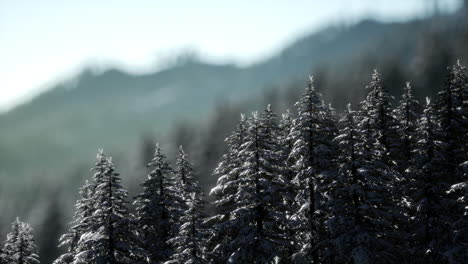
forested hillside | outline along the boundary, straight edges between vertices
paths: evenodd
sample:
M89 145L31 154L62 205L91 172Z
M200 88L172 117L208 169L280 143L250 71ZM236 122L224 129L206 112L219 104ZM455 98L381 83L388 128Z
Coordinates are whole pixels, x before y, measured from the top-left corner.
M339 113L323 99L312 76L292 112L287 111L279 118L269 105L262 111L247 116L242 114L233 132L226 138L227 150L212 174L218 181L209 194L215 211L207 214L203 191L195 176L192 163L181 145L174 166L169 163L160 146L156 144L146 180L141 183L140 194L130 198L112 159L99 150L92 176L80 190L73 221L59 241L66 252L53 263L360 263L466 263L468 171L468 79L466 67L458 63L447 70L444 85L433 99L427 97L423 103L415 98L409 81L401 90L401 95L395 105L380 74L375 69L362 101L357 105L348 104L345 111ZM40 263L30 226L16 219L0 255L0 263Z

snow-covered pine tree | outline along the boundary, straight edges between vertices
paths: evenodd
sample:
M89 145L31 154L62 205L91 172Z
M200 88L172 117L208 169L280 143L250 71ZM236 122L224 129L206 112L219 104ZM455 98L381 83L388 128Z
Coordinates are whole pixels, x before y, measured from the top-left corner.
M40 264L37 247L35 244L32 232L32 228L26 223L22 222L17 218L12 224L12 231L7 235L7 239L5 243L3 251L4 257L4 261L9 264Z
M8 235L7 233L7 239L3 247L3 257L6 263L10 263L10 259L9 258L13 253L15 249L15 244L16 246L19 237L20 227L20 222L18 218L12 223L11 231Z
M158 144L155 149L154 156L148 167L152 169L148 176L148 179L142 184L143 192L137 196L135 201L136 211L135 216L138 234L143 242L144 247L149 255L150 263L159 263L168 260L174 250L168 242L178 231L179 227L179 219L182 213L183 203L183 198L180 193L180 189L176 185L174 177L174 171L166 160L166 158Z
M293 248L291 228L296 224L293 220L291 214L288 214L288 210L291 210L287 202L286 197L294 198L294 189L288 189L292 183L285 174L287 172L285 167L287 166L285 153L282 138L283 131L280 127L276 113L273 112L270 103L259 117L260 125L260 133L263 137L259 138L260 147L262 147L263 157L259 157L264 160L265 169L270 175L265 182L270 185L265 189L266 199L266 203L268 207L275 211L276 216L273 216L269 219L278 233L276 238L270 234L270 239L276 243L277 255L277 261L280 263L288 263L291 259L294 248Z
M94 194L96 186L96 182L99 182L104 176L107 170L108 164L108 160L102 148L99 150L96 156L96 163L92 170L94 172L91 183L87 181L85 183L81 188L79 192L80 196L75 205L75 209L74 218L71 224L69 231L61 237L59 247L67 247L67 251L54 261L54 264L65 264L72 263L77 252L78 243L82 235L91 231L92 216L97 207L96 202L94 198Z
M453 65L449 70L447 82L442 90L438 93L437 111L438 119L441 126L441 141L445 141L445 147L449 154L453 153L453 157L447 157L455 164L460 164L466 161L468 150L468 79L466 67L461 64L458 60L457 64Z
M370 151L368 156L374 169L374 173L381 175L376 178L378 182L375 186L386 189L386 193L380 193L382 202L381 208L388 207L384 210L388 211L386 221L390 221L392 230L389 229L382 233L394 245L400 245L403 253L405 248L406 236L404 228L407 224L408 218L403 206L404 202L403 189L404 181L400 172L403 164L402 145L398 131L398 124L392 114L391 101L392 97L389 94L381 80L380 74L375 69L370 84L366 87L369 91L365 99L361 104L362 110L360 125L361 129L365 130L363 135L366 135L365 146L366 151Z
M200 196L200 192L193 192L186 197L187 208L180 219L181 225L178 233L167 242L174 246L174 251L169 261L165 262L167 264L177 264L179 263L194 264L210 263L205 257L206 245L206 236L207 234L203 225L203 219L205 216L203 211L204 209L202 197Z
M373 71L371 83L365 88L369 91L364 101L361 105L365 113L374 136L383 147L383 152L381 155L380 160L390 167L399 168L402 162L401 151L401 144L399 135L397 130L398 126L392 114L392 107L391 102L392 98L389 94L381 79L381 77L377 70Z
M100 264L101 263L120 263L124 264L135 263L147 263L147 252L141 247L141 243L134 231L135 227L131 220L127 204L127 191L123 188L119 174L115 172L115 168L111 158L108 158L106 163L99 163L95 168L96 172L95 177L95 187L93 195L95 210L90 218L89 225L89 230L80 237L73 263L75 264L88 263Z
M296 186L293 182L294 176L295 176L294 163L289 157L293 149L294 143L291 134L295 125L295 120L292 116L288 109L282 116L279 125L280 130L279 139L281 150L282 173L284 182L283 199L286 206L285 211L286 215L287 225L285 228L285 238L290 241L290 245L286 253L288 259L290 260L297 248L296 241L295 228L298 224L293 220L293 216L297 209L295 201L296 191L297 193Z
M450 212L449 200L446 199L445 193L448 188L449 184L447 183L448 175L440 171L442 158L437 151L437 123L434 106L427 98L423 115L419 123L417 131L418 140L417 147L410 166L409 171L413 178L411 183L408 187L411 194L411 222L412 230L410 243L412 255L415 263L444 263L444 253L448 248L450 240L449 224L450 220L449 216Z
M462 137L461 141L465 144L461 146L459 146L461 149L459 161L466 160L459 165L459 176L456 183L452 185L448 192L449 198L456 201L455 212L454 216L452 218L452 243L448 251L445 253L450 263L462 263L466 262L468 255L467 244L468 246L468 205L468 159L467 155L468 151L468 80L466 67L460 64L460 60L452 67L453 77L451 81L457 100L457 106L455 109L457 118L460 123L459 131Z
M359 134L355 118L355 112L351 110L350 104L348 104L347 111L339 122L342 127L339 134L335 140L340 148L340 154L337 160L339 165L338 176L330 185L331 192L328 206L331 216L327 223L330 228L330 236L335 254L332 258L332 263L346 263L360 245L353 241L361 231L359 224L362 216L359 209L362 203L365 184L362 173L365 163L359 153Z
M330 229L330 234L335 254L330 258L336 263L395 263L394 246L382 235L389 230L392 210L389 205L388 193L389 191L386 185L382 180L385 176L385 170L379 167L378 162L371 159L374 143L365 141L377 141L372 135L367 126L368 122L361 117L348 106L347 112L340 121L342 127L339 134L335 139L340 148L338 177L330 184L331 192L328 206L332 217L326 222Z
M180 184L182 198L186 201L193 200L191 197L196 192L196 196L200 198L200 199L195 200L203 204L196 205L203 209L204 203L202 198L203 194L201 188L193 172L193 166L189 161L187 155L184 151L182 146L180 146L178 152L178 157L176 163L177 169L176 167L175 176L176 179Z
M245 115L241 114L241 118L235 130L226 140L228 147L228 152L222 156L220 161L212 176L218 178L216 186L210 191L210 196L214 197L215 215L207 220L206 224L212 227L208 241L208 251L209 258L212 263L226 263L232 250L227 242L235 235L230 224L230 214L235 209L239 180L239 175L241 164L239 153L241 147L246 140L248 125Z
M468 240L468 172L468 161L461 164L461 168L464 174L464 181L456 184L452 185L448 193L452 196L456 197L456 200L462 212L456 220L452 224L452 243L450 249L443 254L448 258L449 263L454 264L461 264L466 262L468 254L468 248L467 250Z
M294 163L295 176L293 181L296 186L297 192L295 199L299 209L295 214L294 218L298 223L298 231L297 235L299 248L294 255L295 261L318 263L326 261L323 257L327 255L326 250L327 245L326 232L323 223L326 217L325 213L325 198L324 193L327 188L326 179L330 176L329 171L333 164L332 152L330 148L331 140L328 120L325 120L330 113L326 112L320 93L315 89L313 76L311 76L307 87L301 98L296 104L298 113L295 124L289 136L294 142L293 148L289 157Z
M397 108L393 111L395 120L399 123L398 130L402 144L401 146L401 150L403 157L401 161L400 168L400 172L404 172L408 166L408 162L412 159L412 155L416 146L417 139L415 135L417 126L417 122L420 114L420 106L419 101L415 98L413 94L412 89L410 82L406 82L406 86L403 88L403 92Z
M461 173L458 169L460 164L466 161L467 153L467 138L466 115L465 111L466 103L464 103L464 94L466 94L468 83L466 75L466 68L458 63L457 65L448 68L447 80L441 91L438 94L436 103L437 119L440 125L437 135L437 140L440 141L437 150L443 160L441 165L445 166L444 171L451 182L455 184Z
M441 185L445 186L447 192L441 195L442 201L444 201L444 208L451 208L446 211L443 226L450 225L451 229L450 245L446 249L445 256L450 256L450 261L455 261L453 251L460 246L460 241L457 233L461 230L459 225L461 219L465 218L466 208L460 205L457 193L461 192L458 187L462 186L466 181L465 167L464 165L468 160L468 80L466 68L458 61L456 65L448 68L447 80L443 88L438 94L436 105L437 113L437 120L440 125L437 135L436 156L436 165L438 165L436 173ZM465 250L465 259L468 253ZM454 227L453 223L459 224Z
M205 257L207 233L203 225L205 201L203 199L203 194L198 182L194 177L192 166L188 160L187 155L180 145L177 162L177 168L175 173L175 177L179 184L181 195L185 204L184 211L180 219L180 227L174 238L171 238L168 242L174 247L174 251L170 259L167 263L207 263Z
M239 155L242 162L239 177L239 185L236 197L235 209L231 214L229 223L234 230L235 235L231 241L226 242L232 250L228 262L233 263L272 263L287 248L282 228L285 224L284 205L281 192L282 186L280 171L277 167L281 165L279 151L275 148L277 141L267 134L275 129L272 125L274 121L268 110L260 117L254 113L249 125L248 134L245 142L242 146Z
M72 263L76 252L78 242L81 236L82 235L90 230L90 218L94 211L94 202L93 197L94 185L86 181L79 191L80 197L77 201L75 205L75 209L74 218L71 224L72 224L68 232L61 237L59 247L67 247L67 252L58 257L54 262L54 264L67 264ZM98 154L98 164L102 162L107 162L105 157L103 161L104 154L100 151Z
M290 135L295 124L295 119L291 115L289 110L283 113L279 125L280 130L279 137L279 141L281 148L281 159L284 163L283 168L284 170L282 174L284 176L285 184L284 196L285 202L288 206L289 215L292 215L292 211L294 204L295 193L294 186L292 183L294 176L293 162L289 157L293 149L294 141Z
M92 216L96 208L94 196L93 197L96 186L95 182L103 178L109 164L107 158L102 149L99 150L96 156L96 162L94 168L91 170L94 171L91 183L87 181L85 183L81 188L79 192L80 197L75 204L75 209L74 218L71 224L69 231L61 237L59 247L67 247L67 252L58 257L54 262L54 264L67 264L72 263L77 252L78 243L82 235L91 231L91 226Z
M414 96L410 82L406 82L400 101L393 113L394 118L398 125L398 132L401 144L401 160L396 168L401 176L398 180L394 181L393 191L396 203L398 204L401 210L401 217L398 225L403 229L406 234L411 233L408 215L410 210L408 201L410 200L411 193L409 193L408 184L410 184L412 177L408 169L417 145L417 140L416 131L421 107L418 100Z

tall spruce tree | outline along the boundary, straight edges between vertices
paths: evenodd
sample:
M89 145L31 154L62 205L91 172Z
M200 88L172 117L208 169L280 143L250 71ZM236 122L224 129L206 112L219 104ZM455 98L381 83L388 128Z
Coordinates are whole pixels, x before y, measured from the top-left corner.
M453 88L457 102L455 107L456 115L453 132L457 136L462 136L458 143L465 143L457 148L460 149L456 152L461 156L456 158L458 162L463 161L459 166L457 170L458 176L455 184L452 185L447 193L450 199L455 201L455 207L451 225L452 239L450 248L444 254L448 259L449 263L463 263L467 261L468 255L467 244L468 246L468 208L467 204L468 200L468 159L467 155L468 151L468 80L466 68L458 60L457 64L452 67L453 77L451 84Z
M191 197L195 192L197 197L201 198L195 200L203 204L197 205L203 208L204 204L202 197L203 197L202 191L200 186L193 172L193 167L188 158L182 146L180 146L178 151L178 155L176 163L177 168L175 172L175 177L179 184L180 184L181 194L184 201L194 201Z
M382 233L394 246L401 245L401 254L400 258L403 258L405 253L406 236L407 236L405 228L408 224L408 215L404 209L406 204L403 188L405 180L401 172L405 166L404 156L402 156L402 143L398 131L398 123L392 113L391 100L392 98L385 87L377 70L374 70L370 84L365 88L369 90L365 100L361 103L362 109L362 118L361 126L367 134L367 150L371 150L369 157L374 167L374 171L381 175L379 186L387 188L387 193L381 195L390 217L387 220L391 222L391 227Z
M437 112L437 120L440 125L436 133L438 142L440 142L437 146L437 152L440 153L441 162L439 165L444 167L443 173L446 173L450 181L455 183L459 175L458 165L464 162L464 157L466 157L466 153L463 153L466 142L462 141L466 138L466 132L463 126L463 116L458 109L463 105L460 98L462 93L460 85L456 80L461 79L459 75L463 72L458 70L458 66L448 68L447 78L445 84L442 89L438 94L435 108Z
M173 252L173 248L168 241L178 232L179 226L179 219L183 211L183 198L180 193L180 190L176 184L174 176L174 171L167 161L158 144L157 144L152 161L148 166L152 169L148 176L148 178L142 185L143 189L142 193L137 196L135 201L136 209L136 221L138 234L143 241L144 248L149 254L150 263L159 263L167 260Z
M449 186L447 182L448 175L441 171L444 157L440 156L438 152L438 147L437 133L438 129L434 106L429 99L426 99L426 105L417 130L418 140L417 147L409 170L413 178L412 184L408 186L411 197L411 220L412 226L411 241L411 253L414 257L415 262L422 263L445 263L443 253L445 252L450 241L449 225L450 219L449 215L450 211L449 202L446 198L445 193Z
M288 159L293 149L294 143L293 138L290 136L293 130L295 123L295 119L291 115L288 109L282 116L279 126L280 130L279 135L279 143L281 147L281 159L283 163L283 173L282 173L284 177L286 190L284 191L285 197L284 196L285 202L289 208L289 215L292 215L292 211L294 204L295 193L294 186L292 183L294 176L294 172L292 159Z
M271 114L268 110L260 117L254 113L249 125L248 135L246 141L242 146L239 154L242 161L235 208L230 217L230 223L236 234L231 241L227 242L232 250L228 263L272 263L278 255L285 251L285 243L282 228L284 224L284 216L279 209L283 206L281 194L281 176L277 167L279 160L279 152L275 148L276 142L269 134L274 128Z
M34 240L32 232L32 228L26 223L20 222L18 218L12 223L12 231L7 235L7 239L5 243L3 251L4 257L4 261L9 264L40 264L37 247Z
M467 247L468 243L468 174L468 161L461 164L461 168L463 172L464 181L456 184L452 185L448 193L456 198L457 203L461 212L452 224L452 242L450 248L446 251L444 255L448 258L449 263L456 263L458 264L465 263L467 259L468 253Z
M284 227L286 239L290 241L289 247L287 250L285 259L291 260L291 259L297 248L296 233L297 222L293 220L294 214L298 208L297 207L295 201L296 191L297 193L296 185L292 182L295 176L294 163L289 157L293 149L294 143L293 138L291 134L295 125L295 121L288 109L282 116L279 125L280 131L279 138L279 142L281 149L281 161L282 173L284 182L283 199L286 206L285 211L287 223L287 226Z
M351 106L348 105L347 112L340 121L342 128L335 140L340 148L340 154L337 160L339 164L339 171L338 177L331 183L331 198L329 201L329 205L331 216L327 223L330 227L331 237L336 255L332 260L336 263L357 262L362 260L358 258L358 251L369 251L364 249L361 241L354 241L358 238L363 236L364 228L360 226L363 216L361 206L365 204L364 198L366 184L365 179L365 167L366 163L360 151L360 136L355 117L355 112L351 110Z
M378 141L372 135L369 128L367 119L361 117L348 106L348 110L340 121L342 128L339 135L335 139L340 148L340 154L337 161L339 165L338 176L331 184L331 192L329 202L331 216L327 223L330 228L330 234L335 254L330 258L336 263L394 263L396 259L394 247L389 239L382 235L390 230L392 209L386 194L390 191L385 181L386 173L385 168L372 158L373 145L372 141Z
M59 243L59 247L66 247L67 252L58 257L54 262L54 264L67 264L72 263L75 255L79 239L85 233L89 231L90 223L90 218L94 211L94 201L92 198L93 190L95 186L86 181L86 183L81 187L79 192L80 196L75 205L75 209L74 218L71 224L72 224L68 232L60 237ZM104 154L99 152L98 157L98 161L102 158Z
M408 168L408 163L412 158L413 153L416 146L417 137L415 135L417 127L417 122L419 117L420 107L419 101L415 98L413 94L412 89L410 82L407 82L405 87L403 88L403 92L401 98L397 107L394 111L394 117L399 123L398 130L400 138L402 144L400 149L402 154L402 157L400 167L400 172L404 172Z
M440 186L448 192L440 194L440 198L446 211L442 220L441 226L446 227L448 224L451 228L450 237L442 237L448 239L441 242L451 243L445 245L447 250L443 256L449 256L451 261L454 261L454 249L460 245L460 241L458 233L461 229L459 223L463 223L464 214L466 209L458 202L460 197L457 194L458 187L463 185L466 180L466 175L464 171L464 164L468 159L468 116L467 112L468 100L468 78L466 72L466 68L458 61L456 65L448 68L447 80L443 88L438 94L436 105L437 113L437 120L440 125L436 135L437 140L436 151L437 160L435 162L437 166L436 177L439 181ZM452 223L457 223L456 227Z
M420 105L418 100L413 96L412 89L410 82L406 82L399 104L393 112L394 118L398 126L398 132L401 144L400 150L401 154L401 160L396 168L401 176L393 182L393 190L395 201L399 206L401 210L401 216L399 219L399 227L403 230L400 232L401 242L407 244L408 240L403 238L410 233L409 214L410 216L410 202L409 204L411 194L408 187L411 183L412 177L409 170L410 162L413 158L417 144L418 137L416 132L418 124L418 120L420 115Z
M140 241L134 231L135 227L131 220L127 204L127 192L122 186L119 174L115 172L115 168L111 158L108 158L106 163L98 163L95 168L96 172L95 177L95 189L92 196L94 201L95 210L90 218L89 225L89 230L80 237L74 259L74 264L85 263L126 263L146 263L147 259L146 251L142 249Z
M323 224L326 217L325 213L325 195L330 170L333 160L332 155L331 144L330 123L326 119L331 112L327 113L326 108L322 102L320 93L315 89L313 77L309 77L309 82L301 98L296 104L298 113L295 124L290 134L291 139L295 142L289 157L294 163L295 176L293 181L297 188L296 201L298 208L294 218L298 223L297 233L298 243L298 248L294 256L295 261L318 263L325 261L327 240L327 236L325 228Z
M107 169L108 164L108 160L102 149L97 152L95 166L93 169L94 173L91 182L86 181L84 185L80 188L79 193L80 197L75 204L75 212L71 226L66 234L62 235L59 241L59 247L67 247L67 252L58 257L54 262L54 264L65 264L72 263L77 252L78 243L82 235L91 231L91 226L92 216L96 208L95 200L93 195L96 187L96 181L102 178Z
M361 104L364 112L366 113L371 130L378 142L383 147L380 159L383 162L388 166L398 168L400 167L402 162L401 151L401 144L398 132L397 130L398 126L392 114L392 108L391 101L393 98L389 95L388 91L382 81L380 75L377 70L374 70L371 81L367 87L368 93L364 102Z
M225 263L229 257L232 250L228 241L232 240L235 234L230 221L230 214L235 208L239 183L239 176L241 164L239 153L241 146L246 142L248 125L245 115L241 114L241 118L235 130L226 140L228 147L227 153L222 156L218 165L213 174L213 176L218 178L216 186L211 190L210 195L215 199L214 203L215 209L215 215L207 220L206 224L213 227L208 240L208 252L210 261L214 263Z
M176 180L180 182L182 197L185 203L184 211L180 219L180 226L177 235L168 241L174 247L174 251L168 263L208 263L205 257L206 247L206 239L207 233L203 224L205 203L203 199L203 194L198 182L194 177L192 166L188 160L187 155L180 145L177 159Z
M174 246L174 251L170 259L166 264L179 263L196 264L209 263L205 256L206 248L206 237L207 233L203 224L204 212L203 202L199 192L192 192L187 198L186 202L187 204L187 208L181 218L181 224L178 232L175 237L170 239L168 242Z

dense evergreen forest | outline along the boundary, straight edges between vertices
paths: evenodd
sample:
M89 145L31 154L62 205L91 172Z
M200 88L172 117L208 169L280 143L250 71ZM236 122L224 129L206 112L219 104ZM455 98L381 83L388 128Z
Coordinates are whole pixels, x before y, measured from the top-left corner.
M466 67L458 63L447 68L445 83L435 98L426 98L425 102L419 102L414 96L409 82L402 88L401 97L394 100L388 92L380 74L375 70L366 89L367 94L359 105L348 105L344 113L337 113L331 105L324 101L312 76L294 109L278 116L269 105L263 111L241 116L236 128L226 140L227 148L212 175L218 179L216 186L206 195L195 176L194 167L181 145L174 165L170 164L159 145L155 145L147 179L141 185L140 194L130 198L111 157L99 150L92 177L80 188L73 221L58 243L66 252L55 260L54 264L105 263L385 263L468 263L468 80ZM16 219L0 253L0 263L40 263L30 225Z

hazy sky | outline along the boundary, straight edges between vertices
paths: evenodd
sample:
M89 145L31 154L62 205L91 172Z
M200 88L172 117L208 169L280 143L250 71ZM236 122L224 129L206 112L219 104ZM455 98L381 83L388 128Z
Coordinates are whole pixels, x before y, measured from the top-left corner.
M0 111L7 109L37 93L52 83L72 75L87 65L107 66L116 65L128 71L141 72L151 70L162 60L183 49L195 50L204 57L212 61L232 61L244 65L271 55L306 32L312 32L327 24L342 21L349 23L365 17L377 17L384 20L405 20L412 17L422 17L428 12L431 0L243 0L230 1L218 0L85 0L0 0ZM454 10L459 6L460 0L440 0L441 9Z

